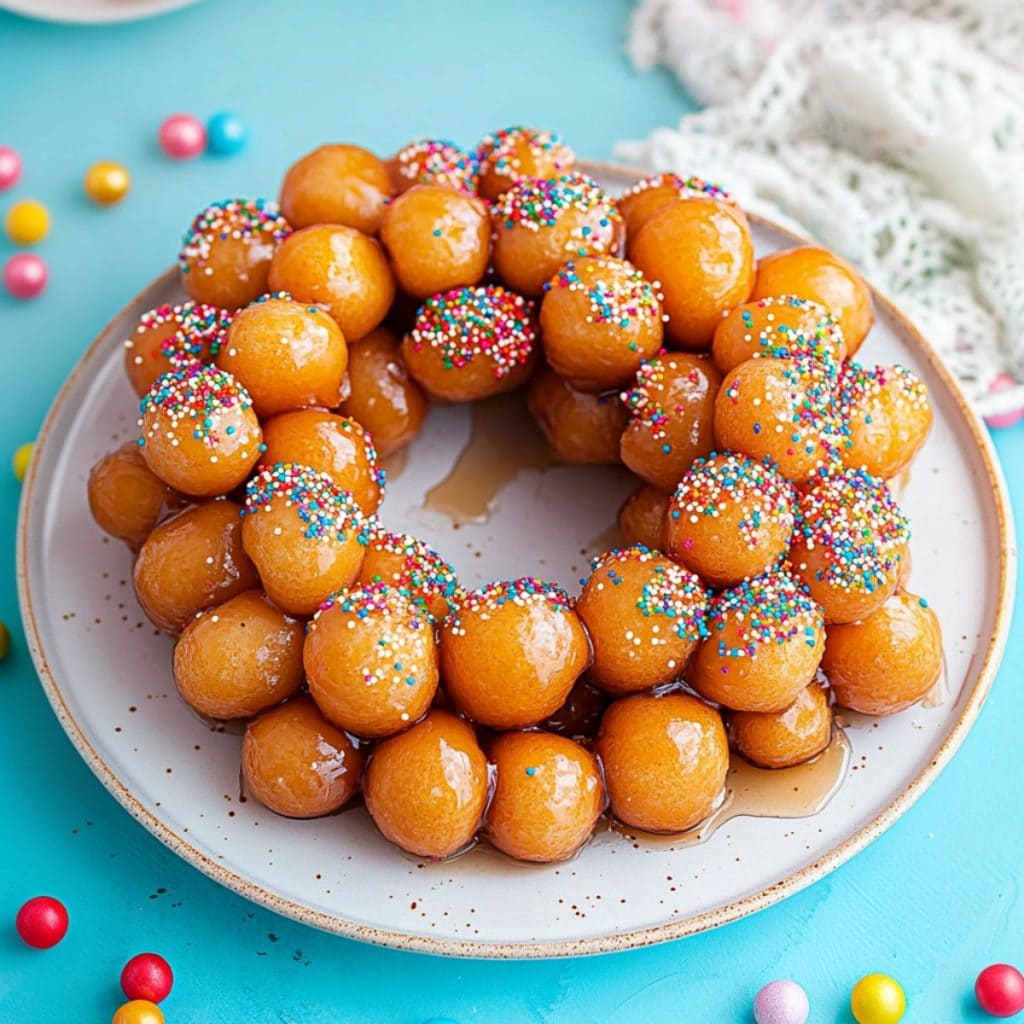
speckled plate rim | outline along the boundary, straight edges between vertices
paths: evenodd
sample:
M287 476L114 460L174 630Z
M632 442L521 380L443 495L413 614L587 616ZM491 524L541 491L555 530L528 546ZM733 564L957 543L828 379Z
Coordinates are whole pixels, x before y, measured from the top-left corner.
M377 928L319 912L281 897L214 862L148 810L100 756L69 709L41 642L28 572L30 511L37 500L39 456L52 442L51 427L77 383L105 353L104 341L119 313L98 336L77 363L52 404L36 442L36 452L23 485L17 532L17 576L20 606L29 650L47 697L70 740L96 776L130 814L171 850L214 880L261 906L319 929L373 944L443 956L485 959L557 958L622 951L696 934L743 918L793 895L838 868L887 830L914 804L951 759L975 721L991 687L1007 641L1013 606L1017 556L1012 511L1003 473L988 431L931 345L890 299L872 287L874 301L892 320L903 339L942 381L973 441L991 490L985 503L991 503L999 533L998 595L993 629L972 689L962 712L933 758L879 815L820 858L761 891L708 912L646 928L573 941L517 943L494 943L436 938ZM586 171L607 176L635 178L645 173L637 168L606 163L587 162L580 165ZM176 271L172 268L142 291L128 305L144 304L149 293L172 284ZM760 216L749 215L752 221L799 244L808 240Z

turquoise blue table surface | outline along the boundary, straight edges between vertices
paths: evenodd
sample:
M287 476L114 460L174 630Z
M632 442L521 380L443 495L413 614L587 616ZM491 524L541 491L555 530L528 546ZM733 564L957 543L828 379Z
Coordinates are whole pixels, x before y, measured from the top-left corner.
M1019 667L1024 651L1019 614L1003 668L981 718L948 770L902 821L845 868L773 909L712 933L650 949L589 960L511 963L448 961L365 946L310 930L246 903L180 861L127 816L89 772L62 733L39 687L17 624L13 542L19 486L6 469L0 478L0 617L13 627L13 650L0 675L0 1024L107 1023L120 1000L117 979L122 962L139 950L159 951L173 963L178 982L164 1006L169 1024L417 1024L436 1015L465 1024L597 1024L613 1022L712 1024L749 1021L752 997L763 981L788 975L808 988L814 1022L848 1022L848 987L870 969L890 972L906 986L912 1024L983 1020L970 994L977 969L999 959L1024 965L1024 906L1019 899L1024 854ZM667 75L633 73L621 53L629 6L626 0L488 3L209 0L153 22L101 29L56 27L0 14L0 142L21 151L26 173L16 191L0 194L0 213L19 197L36 196L52 209L54 230L38 250L51 266L51 285L40 300L20 305L0 294L0 456L33 436L65 374L109 317L172 260L180 233L198 206L226 195L273 194L289 161L322 141L348 138L387 153L415 134L446 134L467 142L515 120L558 127L582 154L607 158L616 139L641 136L689 108L689 101ZM235 109L251 126L251 144L239 158L172 164L155 147L160 118L179 109L205 116L221 108ZM42 954L20 945L12 926L17 906L34 893L56 894L71 910L71 930L62 945ZM113 210L90 208L79 185L86 166L103 157L126 162L135 177L131 198ZM1019 514L1024 513L1024 425L996 435Z

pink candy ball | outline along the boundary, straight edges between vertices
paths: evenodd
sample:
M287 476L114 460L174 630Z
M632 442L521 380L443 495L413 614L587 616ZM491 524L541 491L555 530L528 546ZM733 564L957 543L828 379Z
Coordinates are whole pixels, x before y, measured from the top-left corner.
M986 416L985 421L989 426L999 429L1013 426L1024 418L1024 407L999 414ZM1012 388L1017 385L1017 381L1008 374L1003 373L996 376L989 385L989 394L995 394Z
M194 158L206 149L206 130L203 124L193 116L185 114L174 114L164 120L159 131L159 143L165 154L174 159L182 160Z
M806 1024L810 1010L808 998L803 988L795 982L783 978L766 984L758 993L754 1000L753 1011L756 1024Z
M37 255L30 253L20 253L11 257L4 266L3 275L4 285L12 297L21 300L32 299L39 295L45 287L48 279L48 271L45 262Z
M6 146L0 146L0 190L5 190L15 185L20 178L22 169L21 159L16 151Z

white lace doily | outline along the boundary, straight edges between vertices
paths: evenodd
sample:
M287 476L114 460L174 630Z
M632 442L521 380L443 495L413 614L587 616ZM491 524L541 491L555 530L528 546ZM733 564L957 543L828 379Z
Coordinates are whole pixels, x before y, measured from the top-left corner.
M979 410L989 416L1024 405L1024 385L992 390L1002 374L1024 382L1024 5L1018 0L862 0L639 0L631 26L628 52L640 68L664 62L706 108L642 141L619 143L617 155L658 170L675 170L721 181L747 207L800 229L849 258L913 317L940 351Z

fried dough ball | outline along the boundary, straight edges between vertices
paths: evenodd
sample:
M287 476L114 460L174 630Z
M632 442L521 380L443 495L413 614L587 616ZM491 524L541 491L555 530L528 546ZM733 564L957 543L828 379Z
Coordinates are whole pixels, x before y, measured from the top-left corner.
M624 260L607 257L585 257L564 263L546 285L540 312L540 327L546 359L553 370L581 391L601 391L621 387L631 382L643 360L654 357L661 347L662 333L661 307L657 291L636 268Z
M622 397L631 418L621 440L620 453L623 463L646 482L665 491L672 491L694 460L710 454L715 446L713 425L715 401L722 378L711 360L687 353L663 353L641 365L634 384Z
M495 204L492 215L494 229L493 266L499 278L512 290L528 297L541 297L545 285L567 260L588 256L618 256L624 232L621 218L613 202L590 176L574 173L550 179L523 179L506 191Z
M477 152L480 173L479 192L487 199L496 200L518 182L525 179L551 179L572 171L576 159L575 154L555 133L545 130L537 130L521 126L513 126L483 138Z
M819 471L799 497L797 522L790 555L793 572L806 583L813 598L823 607L826 623L846 623L865 618L880 607L894 591L909 541L909 524L884 482L861 470L836 468Z
M333 593L348 587L357 576L368 540L369 525L350 493L339 488L331 477L303 465L279 463L262 469L247 485L242 537L245 551L257 568L267 594L281 609L294 616L310 616Z
M928 436L932 423L932 414L926 386L915 374L901 365L866 367L854 362L844 364L839 380L837 395L841 431L837 454L847 467L864 469L873 475L887 480L899 475L912 461Z
M385 202L394 190L387 166L371 152L352 144L326 144L301 158L288 169L281 186L280 205L286 218L296 228L325 224L345 225L368 234L376 234L383 214Z
M228 500L215 500L192 506L156 527L141 547L133 571L133 582L136 598L148 618L162 631L175 635L202 610L221 603L260 584L256 570L243 549L241 507Z
M822 305L790 294L762 298L742 304L729 311L716 327L712 344L712 355L721 372L725 375L747 360L760 357L783 358L805 358L818 361L833 375L845 356L845 344L839 324Z
M732 744L747 760L760 767L772 769L788 768L809 761L825 750L832 739L832 712L826 692L820 684L812 683L801 692L790 706L783 711L771 713L755 712L731 712L727 717L727 731Z
M561 462L583 464L614 464L619 462L620 441L628 419L625 408L616 393L595 394L579 390L545 365L530 380L527 401L529 410L544 434L555 458Z
M264 440L266 449L261 462L272 467L278 463L292 463L307 467L331 477L336 487L349 493L363 513L369 516L376 512L383 498L385 474L379 467L378 458L373 439L360 423L352 419L319 409L304 409L280 414L264 422Z
M419 309L413 330L404 337L402 351L409 373L430 395L446 401L472 401L515 389L527 380L535 363L537 340L533 303L499 286L489 285L455 290L429 298Z
M438 185L415 185L398 197L387 207L381 226L381 240L387 251L398 283L405 293L423 299L435 293L477 284L484 278L489 264L491 237L490 211L487 205L481 198Z
M395 191L401 193L414 186L421 184L442 186L471 194L476 194L479 178L479 162L476 152L464 150L449 140L420 138L412 141L396 153L388 162Z
M691 351L705 351L710 349L714 332L725 312L748 299L754 280L753 244L746 218L734 207L709 199L691 199L668 204L653 214L628 243L627 256L650 280L659 282L663 297L662 304L666 316L665 333L669 347Z
M830 311L841 326L848 359L857 352L872 326L874 314L870 288L858 272L848 263L826 249L810 244L768 254L759 261L751 299L755 300L778 295L796 295L820 304Z
M276 248L292 229L275 204L262 199L251 200L227 199L211 205L197 215L184 237L178 263L182 284L189 297L196 302L231 310L245 306L267 291L268 270Z
M597 733L604 711L610 702L606 693L589 683L585 676L577 681L563 705L541 724L544 729L580 742L592 740Z
M553 862L567 859L577 852L591 835L606 802L605 788L600 768L594 756L572 740L545 732L505 732L489 747L489 756L495 767L495 788L486 816L485 835L496 848L517 859L532 862Z
M328 720L360 737L377 738L395 734L425 714L431 704L438 684L438 661L432 618L396 588L378 582L335 594L320 610L309 627L304 652L304 662L311 695Z
M161 375L197 362L208 363L212 361L224 341L233 316L229 311L189 301L178 305L162 305L143 314L125 343L124 360L125 372L133 389L141 399Z
M590 637L594 657L586 678L612 695L639 692L678 679L691 652L707 633L708 594L699 578L665 557L640 545L605 553L592 560L592 571L577 602L577 612Z
M670 693L661 695L636 694L611 703L605 714L594 747L603 764L612 812L623 824L652 833L678 833L698 825L712 813L722 797L729 761L726 735L719 712L691 695Z
M716 588L733 586L770 568L788 553L794 525L797 497L793 486L768 465L734 453L716 453L705 459L697 459L684 476L672 497L665 522L665 551L675 560Z
M365 754L346 734L329 723L310 700L299 697L267 712L247 725L242 744L242 774L247 790L266 807L278 814L295 818L313 818L333 813L345 806L358 791Z
M649 484L642 484L628 497L619 510L618 521L620 532L627 546L639 544L654 550L666 551L665 529L670 499L669 494Z
M302 657L304 634L303 624L283 614L258 590L250 589L200 614L185 627L174 649L173 672L180 695L196 712L217 719L248 718L270 708L296 693L304 680Z
M827 632L826 655L822 665L832 687L837 703L854 711L872 715L887 715L903 710L925 697L940 678L943 663L942 636L938 618L924 599L903 591L897 591L875 611L856 623L829 625Z
M529 577L511 581L495 581L465 595L440 629L440 663L447 693L453 704L479 724L498 729L517 729L536 724L560 708L575 683L591 662L588 637L566 594L556 586Z
M127 543L133 550L138 550L158 523L185 504L185 498L152 473L145 461L136 442L129 441L97 462L90 471L88 483L88 500L93 519L103 531Z
M702 696L728 708L741 711L778 712L790 706L801 691L812 681L822 658L825 637L822 610L808 594L805 586L784 570L768 572L722 592L711 600L708 638L701 643L688 666L687 679Z
M350 348L348 370L349 393L338 409L344 416L353 418L364 425L374 440L379 456L383 458L407 446L421 430L428 408L428 401L422 390L409 374L402 356L400 342L386 327L379 327Z
M162 375L143 399L140 406L140 449L150 470L171 487L185 494L204 497L226 494L241 484L259 459L262 445L262 433L248 392L232 375L216 367L195 364L190 367Z
M736 367L725 376L715 402L714 431L720 448L744 453L759 461L770 460L786 478L796 482L807 481L817 468L829 461L835 448L838 431L835 415L833 381L821 366L808 359L752 359Z
M720 186L696 176L685 178L675 173L663 173L638 180L619 197L617 204L625 222L627 235L632 236L656 213L668 204L687 199L699 198L716 200L731 206L736 206L734 197Z
M334 317L348 343L362 338L382 322L392 304L395 293L394 277L383 249L376 240L353 228L341 225L315 224L292 233L279 247L271 263L268 279L269 290L287 292L298 302L322 306Z
M472 729L464 722L442 710L432 710L424 720L403 733L381 743L374 749L365 775L364 790L367 808L378 828L386 838L408 852L435 860L453 855L471 844L483 816L488 792L488 764Z

